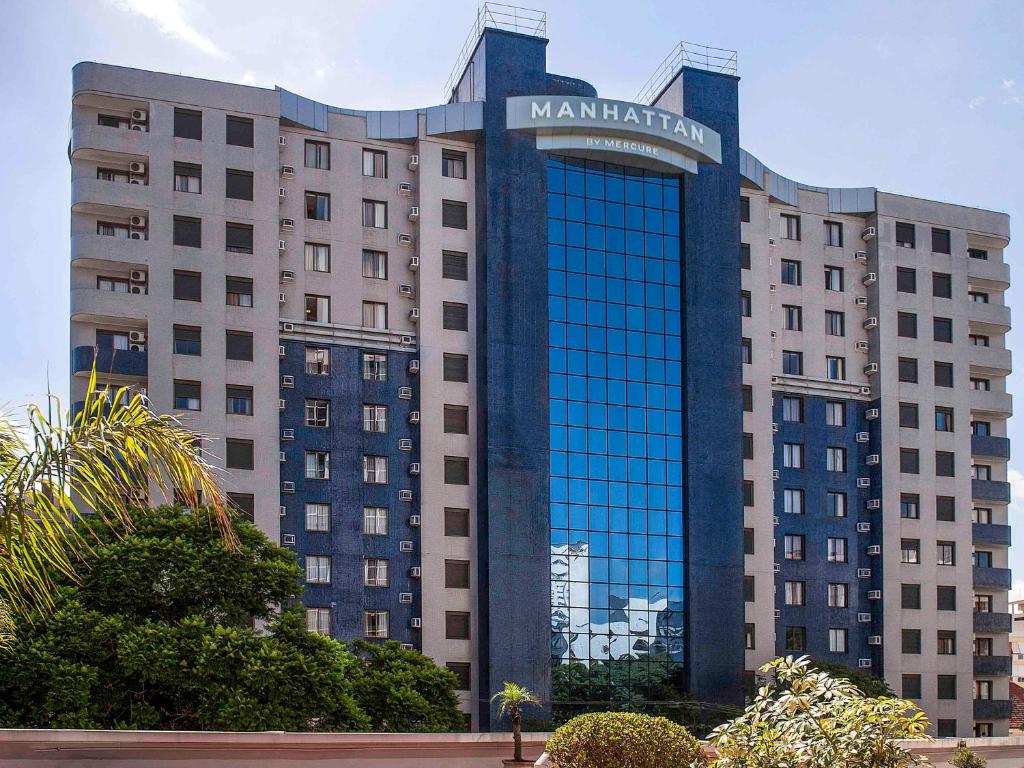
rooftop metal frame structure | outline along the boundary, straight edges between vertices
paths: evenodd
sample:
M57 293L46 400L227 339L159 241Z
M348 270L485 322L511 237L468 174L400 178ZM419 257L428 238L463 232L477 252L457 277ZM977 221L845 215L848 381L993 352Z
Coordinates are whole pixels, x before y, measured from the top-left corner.
M687 67L736 76L738 69L738 56L737 51L682 41L672 49L653 74L638 92L636 99L638 103L651 104L682 68Z

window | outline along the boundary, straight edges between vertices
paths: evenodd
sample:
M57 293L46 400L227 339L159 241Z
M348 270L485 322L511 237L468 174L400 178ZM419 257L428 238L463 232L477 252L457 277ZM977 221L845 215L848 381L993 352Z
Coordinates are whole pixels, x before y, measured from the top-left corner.
M249 254L253 254L253 227L249 225L227 222L226 227L225 238L227 252Z
M796 240L800 240L800 217L795 215L785 214L780 214L780 234L783 239Z
M956 655L956 632L948 630L937 630L937 655Z
M826 246L842 247L843 243L843 228L842 223L830 221L824 221L825 241Z
M901 608L906 609L919 610L921 607L921 593L919 584L901 584Z
M847 455L846 448L841 447L830 446L826 448L826 462L827 470L831 472L847 472Z
M916 293L916 272L914 268L901 267L897 267L897 291L907 293Z
M803 361L802 352L787 350L783 350L783 373L790 375L803 375Z
M788 305L783 305L783 310L784 328L787 330L802 331L802 309L800 306ZM745 316L749 316L750 296L750 292L745 292L746 296L746 305L748 312Z
M444 481L447 484L462 485L469 485L469 462L468 458L462 457L444 456Z
M750 199L746 196L740 196L740 212L741 222L749 223L751 221L750 208Z
M934 362L934 384L938 387L945 387L949 388L953 387L953 364L948 362Z
M443 302L443 327L445 330L468 331L468 305L462 303L452 302Z
M330 170L330 147L329 143L305 140L305 167L323 170Z
M916 655L921 653L921 633L919 629L903 629L901 632L901 650L903 654L912 654Z
M973 377L970 379L971 389L977 391L991 391L991 379Z
M304 243L304 263L306 271L314 272L329 273L331 270L330 245L326 244L312 243Z
M467 157L465 153L451 150L442 150L442 176L448 178L467 179L467 169L466 165Z
M829 583L827 591L827 606L833 608L844 608L848 607L849 586L845 583Z
M845 357L837 356L826 356L826 375L829 380L835 380L840 381L846 379L845 366L846 361Z
M201 386L200 382L175 380L173 384L174 398L174 409L181 410L197 411L201 410Z
M784 499L784 512L787 514L804 514L804 500L805 498L803 489L784 489L783 493Z
M253 359L253 335L251 332L228 330L226 333L226 343L225 347L226 355L226 359L251 362Z
M305 453L305 479L326 480L330 478L330 453L326 451L313 451L307 450Z
M744 555L751 555L755 554L754 537L754 528L744 528L743 538L744 546Z
M467 662L446 662L446 668L456 676L455 690L460 691L467 691L471 690L471 665Z
M951 298L952 292L952 284L951 275L947 273L934 272L932 276L933 292L933 297L942 298Z
M326 635L330 635L332 619L332 611L330 608L318 607L306 607L306 623L307 631L317 634Z
M957 679L955 675L937 675L937 699L956 699L956 695Z
M174 191L181 192L199 194L201 193L201 166L195 164L175 162L174 165Z
M974 612L979 613L991 613L993 605L993 595L977 594L974 597Z
M444 404L444 432L455 434L468 434L468 406L454 405Z
M364 249L362 253L362 274L364 278L386 280L388 275L387 262L387 253L383 251Z
M175 108L174 113L173 132L174 137L197 140L202 140L202 113L198 111L180 108Z
M231 469L254 470L254 444L252 440L236 439L228 438L226 441L226 466Z
M744 628L744 634L745 650L755 650L755 625L751 623L745 623Z
M470 589L470 565L469 561L461 560L449 560L445 559L445 587L456 589Z
M968 248L968 257L983 260L988 260L988 254L986 250L974 248Z
M331 217L330 202L330 195L323 193L306 191L305 194L305 218L312 220L329 221Z
M752 360L752 340L744 336L741 340L741 360L742 364L751 364Z
M847 496L846 492L830 491L827 494L827 510L829 515L833 517L843 518L847 517L848 511L847 500Z
M362 151L362 175L366 177L387 178L388 174L387 159L387 151L368 149L364 148Z
M935 341L949 343L953 342L953 326L951 318L933 317L933 333Z
M901 563L908 564L920 564L920 540L916 539L901 539Z
M787 468L803 468L803 445L796 443L784 443L783 466Z
M750 253L750 245L746 243L741 243L740 247L741 263L741 268L748 270L751 268Z
M785 651L802 651L806 650L806 628L801 626L787 626L785 629Z
M367 639L385 639L389 638L389 612L386 610L375 609L364 611L364 634Z
M386 559L374 558L366 558L364 561L364 586L369 587L388 587L388 562Z
M803 422L803 398L797 397L783 397L782 402L783 421L788 422L800 423Z
M845 317L844 312L827 310L825 313L826 317L826 334L834 336L845 336Z
M976 637L974 640L974 656L993 656L993 638L988 638Z
M936 589L936 609L944 611L956 611L956 586L948 586L938 585Z
M895 240L897 245L901 247L915 248L915 229L914 224L897 222L895 225Z
M825 405L826 425L831 426L842 427L846 426L846 404L841 401L826 401Z
M987 421L976 420L971 422L972 435L981 436L991 436L992 432L991 423Z
M916 314L907 312L898 312L897 317L897 329L899 337L912 338L917 338L917 318Z
M920 519L920 496L917 494L905 493L901 493L900 498L900 506L901 518L908 519Z
M980 524L992 524L993 520L992 508L984 508L976 507L972 509L972 522Z
M232 199L249 200L253 200L253 173L249 171L238 170L230 168L226 170L226 198Z
M468 229L468 207L466 203L462 202L447 200L442 200L442 227L461 229L464 230Z
M226 385L226 414L236 415L253 416L253 390L252 386Z
M900 469L901 473L912 474L919 474L920 470L919 459L919 453L918 449L910 448L900 448Z
M226 276L226 305L250 308L253 306L253 280L249 278Z
M968 296L969 300L974 303L979 303L986 304L990 303L989 293L977 291L969 291Z
M848 643L847 630L844 628L829 628L829 651L833 653L848 653Z
M830 562L847 562L848 557L847 548L848 543L846 538L832 537L828 537L827 542L827 560Z
M388 531L388 509L384 507L372 506L367 506L363 508L363 535L382 536L387 535Z
M442 278L447 279L464 281L468 280L468 254L460 252L450 251L442 251Z
M805 582L801 581L785 581L785 605L790 606L805 606Z
M754 410L753 405L753 389L751 385L741 385L741 399L743 412L751 412Z
M305 373L311 375L321 375L325 376L330 374L330 350L326 348L311 346L306 346L304 350Z
M754 459L754 445L753 434L751 433L744 432L742 438L742 453L744 459Z
M363 455L363 477L364 483L371 484L386 484L388 480L388 468L387 457L383 456Z
M956 501L954 497L948 496L936 496L936 520L942 522L955 522L955 511Z
M908 358L900 357L898 360L898 378L900 382L909 383L918 383L918 362L916 358Z
M330 323L330 298L326 296L309 294L304 295L304 317L306 321Z
M989 722L974 722L973 733L976 738L985 738L994 736L994 730L993 723Z
M329 556L307 555L305 559L306 571L306 582L313 584L329 584L331 581L331 559Z
M466 612L445 611L445 625L446 639L470 639L470 614Z
M752 316L751 295L749 291L741 291L740 300L741 316L748 318Z
M197 356L201 355L201 328L197 327L176 325L173 328L173 354L190 355Z
M127 171L109 168L98 167L96 171L96 177L98 180L122 183L128 183L131 177ZM137 174L135 178L137 184L139 181L139 177Z
M936 719L936 735L940 738L952 738L957 736L957 721L954 719Z
M931 228L931 240L932 242L931 249L933 253L951 254L951 240L950 231L946 229Z
M387 356L384 354L372 353L363 353L362 358L363 379L369 381L387 381Z
M326 399L314 399L306 398L304 408L304 423L306 427L321 428L326 428L329 426L330 414L330 401Z
M804 560L804 536L797 534L788 534L784 536L784 555L786 560L791 560L800 561Z
M444 381L460 382L468 382L468 356L459 354L449 353L443 353L443 377Z
M903 428L919 429L919 409L917 403L899 402L899 426Z
M128 238L129 234L129 227L123 224L97 221L97 235ZM143 234L144 239L148 239L148 235ZM133 228L133 231L138 231L138 228Z
M844 289L844 268L825 265L824 269L825 281L825 289L831 291L842 292Z
M972 346L983 347L990 347L990 338L988 335L978 334L969 334L969 340Z
M452 537L469 537L470 533L470 527L469 510L465 508L459 508L445 507L444 512L444 535Z
M980 568L993 568L993 553L990 551L977 550L973 556L973 566Z
M254 124L252 119L228 115L226 118L226 144L230 145L246 147L253 147L254 143Z
M102 276L97 276L97 290L118 293L129 293L130 285L130 281L126 279Z
M905 699L922 699L921 674L902 674L902 697Z
M952 408L935 406L935 430L938 432L954 432L954 412Z
M109 115L99 114L97 117L97 124L102 127L125 128L126 130L129 126L129 122L127 118Z
M312 532L330 532L331 512L330 503L308 502L305 505L305 530Z
M362 226L368 228L387 229L387 203L382 201L369 200L365 199L362 202Z
M96 346L101 349L114 350L129 350L130 345L128 333L115 331L97 330L96 335Z
M173 244L177 246L201 248L201 220L197 218L180 216L173 216Z
M363 404L363 431L373 433L387 433L387 407L383 405Z
M781 281L785 284L798 286L801 285L801 264L799 261L783 259L781 262Z
M362 304L362 322L364 327L380 329L386 329L388 326L387 310L389 306L385 303L379 302L364 301Z
M945 541L939 541L936 543L937 549L937 565L944 566L955 566L956 554L956 546L955 542Z
M973 464L971 468L971 473L972 479L988 481L992 480L992 468L990 465L982 464Z

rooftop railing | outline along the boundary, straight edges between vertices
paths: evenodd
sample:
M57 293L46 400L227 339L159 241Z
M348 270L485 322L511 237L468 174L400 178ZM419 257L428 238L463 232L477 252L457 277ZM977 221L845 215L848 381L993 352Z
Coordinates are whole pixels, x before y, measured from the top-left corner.
M676 45L640 90L636 98L637 103L651 104L684 66L712 72L736 75L738 70L737 51L707 46L683 41Z

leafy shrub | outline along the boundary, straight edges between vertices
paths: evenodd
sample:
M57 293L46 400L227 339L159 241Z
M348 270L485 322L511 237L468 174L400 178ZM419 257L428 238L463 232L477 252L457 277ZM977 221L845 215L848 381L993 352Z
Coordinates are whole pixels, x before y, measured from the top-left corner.
M637 713L603 712L578 716L557 729L545 747L555 768L683 768L706 765L706 758L700 743L684 728L662 717L652 717Z
M980 757L965 745L961 745L956 751L950 760L950 764L956 768L986 768L987 762L984 758Z

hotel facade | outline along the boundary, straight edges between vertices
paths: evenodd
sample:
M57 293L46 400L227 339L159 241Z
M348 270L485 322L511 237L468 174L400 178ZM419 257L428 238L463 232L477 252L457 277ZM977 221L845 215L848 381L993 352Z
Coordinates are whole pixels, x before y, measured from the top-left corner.
M1006 735L1009 715L1008 417L1007 215L863 188L822 188L790 180L740 148L736 54L681 43L633 101L604 100L587 81L547 71L544 15L485 4L438 106L379 112L336 108L292 93L86 62L74 67L71 132L71 391L81 401L94 364L103 384L144 390L153 405L208 436L233 502L272 538L294 551L306 574L303 596L309 628L339 638L395 639L453 669L471 728L490 728L489 696L507 679L525 684L551 703L552 680L573 679L573 699L599 701L615 683L642 700L667 679L701 702L740 704L758 666L781 654L805 655L879 675L926 710L939 736Z

